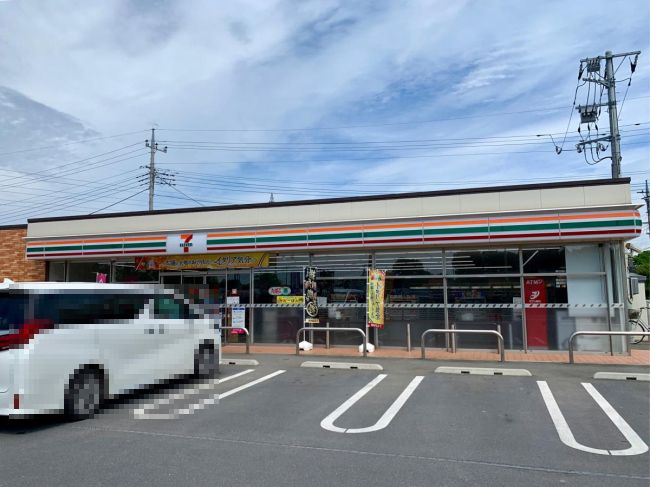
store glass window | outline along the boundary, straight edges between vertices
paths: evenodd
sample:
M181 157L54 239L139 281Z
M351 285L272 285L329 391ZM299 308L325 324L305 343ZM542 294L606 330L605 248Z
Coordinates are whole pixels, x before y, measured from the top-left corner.
M494 274L519 274L519 255L517 249L492 249L488 250L449 250L445 252L447 275L481 274L485 275Z
M113 267L114 271L114 277L113 282L120 283L142 283L146 282L151 283L155 283L159 282L159 271L155 270L138 270L133 262L115 262Z
M298 253L280 254L269 254L269 268L274 268L278 270L289 270L300 271L304 267L309 266L309 254Z
M67 278L68 282L97 282L99 274L102 274L106 276L106 282L110 282L110 273L111 265L107 262L68 262L68 272Z
M303 311L302 307L288 307L284 308L274 307L272 308L255 308L252 310L254 314L254 339L256 343L289 343L294 344L298 330L304 326L303 321Z
M362 277L347 271L326 271L321 273L319 269L317 276L318 296L326 298L328 303L365 303L366 299L366 293L367 279L365 273Z
M302 270L298 271L255 272L254 276L254 302L257 304L269 304L278 302L278 296L302 296L303 275Z
M565 249L562 247L558 248L522 249L523 269L523 273L562 273L566 272Z
M377 252L375 255L375 267L379 269L386 270L387 276L415 276L442 275L442 251L434 250L429 251Z
M361 277L365 277L367 273L367 268L372 266L371 254L365 253L336 253L334 254L313 254L311 258L311 266L318 268L320 278L325 278L334 277L334 272L338 276Z
M513 305L521 302L521 292L520 279L516 277L468 277L448 278L448 302L451 306L449 310L449 323L458 329L487 330L496 330L500 328L507 348L521 349L523 342L522 319L521 309L516 309ZM486 335L462 334L456 338L458 346L462 348L496 348L496 338ZM498 305L510 305L502 308Z
M48 264L48 280L52 282L65 282L65 273L66 261L49 261Z
M496 277L460 277L448 278L448 302L451 304L511 304L519 302L521 296L520 281L518 277Z
M434 277L405 276L397 277L393 276L387 276L386 281L385 297L386 303L444 303L443 281L442 278Z

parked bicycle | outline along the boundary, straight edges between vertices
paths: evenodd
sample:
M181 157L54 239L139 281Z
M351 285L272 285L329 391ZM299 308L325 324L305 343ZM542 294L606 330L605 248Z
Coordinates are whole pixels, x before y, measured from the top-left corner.
M640 310L630 310L630 316L628 321L627 326L628 331L637 332L648 332L649 330L648 324L641 320L641 310L646 309L645 307ZM630 341L633 344L638 344L642 342L647 336L641 334L631 336Z

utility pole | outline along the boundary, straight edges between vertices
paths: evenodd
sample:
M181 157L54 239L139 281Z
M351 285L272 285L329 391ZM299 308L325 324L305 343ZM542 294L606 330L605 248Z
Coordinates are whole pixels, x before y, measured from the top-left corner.
M620 132L619 134L616 100L615 81L613 62L613 55L611 51L606 51L605 56L605 79L608 97L608 108L611 144L612 172L612 178L620 178L621 172Z
M645 183L645 190L643 191L639 191L639 193L643 195L643 201L644 199L646 206L647 218L646 224L648 225L648 229L647 232L650 237L650 193L648 184L648 180L646 178Z
M167 145L162 149L158 149L158 144L155 140L155 128L151 128L151 141L147 140L145 142L145 146L150 149L150 163L148 167L149 171L148 177L149 183L149 202L148 207L149 211L153 211L154 207L154 194L156 178L155 159L155 152L160 151L166 153L167 151Z
M579 79L600 85L607 90L608 103L595 103L595 97L593 102L583 106L576 107L581 116L581 123L597 123L600 107L606 106L608 111L610 132L608 136L598 137L591 139L584 140L575 145L579 153L587 150L586 146L593 148L592 144L596 144L596 153L606 149L602 142L609 142L611 146L612 174L612 178L619 178L621 174L621 164L620 135L618 125L618 120L616 100L616 83L613 62L614 58L634 56L634 61L630 62L631 73L634 73L640 51L613 54L610 50L603 56L581 59L580 64ZM605 60L605 69L604 76L600 76L601 60ZM587 72L587 77L582 78L585 68ZM599 158L597 162L608 157ZM596 86L593 87L595 94Z

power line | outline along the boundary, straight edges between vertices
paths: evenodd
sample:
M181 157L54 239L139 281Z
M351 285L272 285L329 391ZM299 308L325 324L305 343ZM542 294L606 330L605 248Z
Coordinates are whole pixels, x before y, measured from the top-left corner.
M149 189L147 188L129 196L117 202L102 208L98 210L96 210L88 214L90 215L94 214L114 206L118 204L128 200L138 195L143 193Z
M19 171L24 175L20 176L16 176L5 180L6 181L10 181L18 179L28 179L31 177L51 172L51 171L77 164L89 161L96 158L105 156L109 154L113 154L135 146L140 144L136 143L114 149L113 150L91 156L62 164L38 171L29 173L30 172ZM137 151L130 151L130 152L119 154L111 158L105 159L108 160L130 154ZM6 185L2 185L0 188L9 187Z
M545 145L546 141L537 139L536 141L529 141L509 142L503 143L499 142L479 143L444 143L446 142L402 145L365 146L343 147L300 147L300 144L289 144L285 147L266 147L261 144L255 145L227 145L219 144L201 143L204 145L185 145L170 143L168 147L183 150L213 151L236 152L292 152L309 153L316 152L320 153L325 152L359 152L380 151L419 150L423 150L435 148L481 148L512 147L538 145ZM630 134L626 137L641 137L650 135L650 131L645 130L645 133L638 133Z
M346 184L352 184L355 186L408 186L441 185L479 184L487 182L484 180L476 180L448 181L442 180L434 181L408 182L391 180L387 182L379 181L366 182L352 181L333 181L329 182L320 180L316 183L312 180L308 180L259 178L209 173L209 174L186 171L181 171L177 174L184 176L186 175L206 178L211 177L217 177L224 180L264 181L271 181L285 184L309 184L311 188L317 188L321 186L340 186ZM578 174L565 175L561 178L555 177L529 178L513 178L497 180L490 180L489 183L502 183L517 182L519 183L564 180L568 177L578 177L585 180L584 175ZM635 171L627 173L627 175L637 175L650 174L650 170L643 171ZM595 174L588 177L585 179L596 179L608 177L608 175Z
M169 183L165 183L169 186L176 191L182 195L186 197L186 199L190 200L196 203L201 206L206 206L201 203L201 202L186 194L177 188L176 188L175 184Z
M552 107L506 112L499 112L477 115L472 115L424 120L403 122L396 122L376 124L367 124L342 126L320 127L285 128L265 129L198 129L176 128L159 128L160 131L193 132L278 132L305 131L332 130L342 130L346 129L391 126L416 125L448 121L479 118L519 114L546 111L552 111L563 110L571 107L567 106ZM636 99L649 98L650 95L645 95L629 99Z
M18 200L2 200L4 205L13 206L20 205L25 207L24 202L30 201L52 195L76 195L79 193L59 188L55 189L49 189L35 187L31 188L23 188L19 191L3 190L3 193L15 194L24 196L26 191L38 191L41 193L28 193L31 197ZM106 187L105 182L124 175L139 170L135 169L130 171L126 171L116 175L103 178L104 184L97 181L82 181L84 185L97 189ZM119 184L119 182L109 183L112 184ZM25 205L29 207L29 202Z
M400 154L394 154L382 156L350 158L340 157L335 156L325 159L304 159L282 160L240 160L228 161L206 162L184 162L180 165L202 165L227 164L267 164L280 165L287 164L326 163L333 163L363 161L367 162L372 161L382 160L431 158L450 157L470 157L492 155L500 156L516 154L531 154L535 153L544 154L548 154L547 150L527 150L525 151L478 152L464 153L437 153L424 155ZM626 144L629 145L647 144L649 142L644 141L642 142L632 142ZM163 165L177 165L177 163L163 163Z
M77 204L95 200L102 196L109 195L113 195L138 188L140 184L131 185L116 189L116 183L108 184L104 189L94 188L88 191L82 192L75 196L71 197L65 197L45 203L39 204L12 212L6 214L2 221L4 222L24 217L29 217L42 211L46 211L50 212L56 210L65 209L77 205Z
M51 145L13 151L8 152L0 153L0 156L10 155L34 151L50 149L70 145L94 141L101 140L123 137L140 133L141 133L145 130L139 130L135 131L112 135L108 136L85 139L58 144Z
M540 136L557 135L563 135L563 133L544 133L538 134L473 137L465 137L455 138L451 137L401 140L359 141L319 141L315 142L305 141L276 142L262 141L205 141L183 140L163 140L163 142L170 144L183 145L204 144L222 146L226 146L235 145L239 146L254 145L269 145L273 146L282 145L306 146L315 145L336 145L393 144L401 144L435 142L462 141L480 141L485 140L489 143L493 142L511 141L520 142L533 141L538 142ZM650 122L638 122L634 123L622 125L620 127L639 127L650 124ZM625 132L629 132L648 131L649 127L639 128L626 130ZM576 132L571 138L581 138L580 134Z

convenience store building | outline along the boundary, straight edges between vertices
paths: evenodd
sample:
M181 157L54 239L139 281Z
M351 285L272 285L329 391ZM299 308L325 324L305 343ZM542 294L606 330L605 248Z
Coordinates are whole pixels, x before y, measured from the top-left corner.
M48 281L158 282L171 285L208 287L211 303L225 306L227 296L235 296L247 307L246 319L253 343L293 343L303 320L302 307L287 305L285 296L301 296L304 266L317 267L318 293L324 305L320 318L334 326L364 327L367 268L386 270L386 324L377 334L380 346L405 346L405 324L410 323L414 346L426 328L493 329L499 325L507 348L518 350L566 349L568 336L578 330L622 330L627 319L628 292L623 243L641 234L641 216L632 203L629 178L541 184L272 203L34 219L28 221L24 244L27 264L45 266ZM581 337L578 347L584 350L624 352L626 346L623 338ZM493 339L466 335L459 338L459 348L494 348ZM332 335L332 344L358 343L358 335Z

